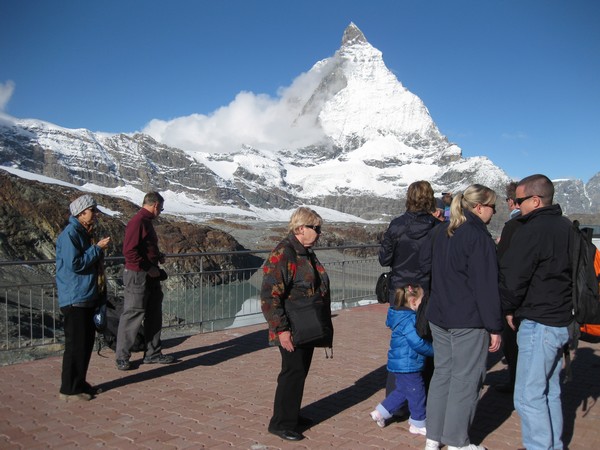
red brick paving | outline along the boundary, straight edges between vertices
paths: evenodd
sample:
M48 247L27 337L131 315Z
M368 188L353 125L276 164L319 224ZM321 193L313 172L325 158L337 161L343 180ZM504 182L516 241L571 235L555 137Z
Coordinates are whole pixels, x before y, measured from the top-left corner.
M341 449L423 449L425 437L409 434L407 422L394 423L381 430L372 422L368 413L385 395L386 361L389 333L384 327L386 305L372 305L336 312L334 323L336 329L334 359L326 359L323 349L317 349L306 386L302 413L315 419L317 423L305 432L306 439L297 443L285 442L267 432L280 359L277 350L266 346L265 324L212 333L165 340L166 352L178 357L177 364L165 366L138 364L141 354L134 354L134 371L122 372L115 370L113 351L103 350L103 356L93 355L88 380L105 390L91 402L62 403L58 398L61 358L57 357L0 367L2 386L0 413L0 449L72 448L141 449L304 449L336 448ZM574 380L563 387L566 440L570 449L591 449L600 447L600 406L596 405L600 392L600 354L597 344L582 343L572 366ZM485 386L471 433L473 443L481 443L492 450L515 449L521 447L519 422L509 397ZM485 382L502 382L506 374L506 366L496 357Z

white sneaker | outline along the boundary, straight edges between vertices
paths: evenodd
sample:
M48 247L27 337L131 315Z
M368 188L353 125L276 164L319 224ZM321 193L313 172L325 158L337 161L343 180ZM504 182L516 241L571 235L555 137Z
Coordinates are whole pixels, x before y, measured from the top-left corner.
M426 434L426 427L418 427L410 423L409 432L413 434L417 434L425 436ZM437 446L436 449L438 448Z
M370 413L372 420L376 422L379 427L384 428L386 424L385 425L385 420L381 414L378 410L375 410Z
M448 450L487 450L485 447L473 444L468 444L470 445L458 447L452 446L447 446Z
M425 450L439 450L440 444L438 441L430 440L432 439L427 439L426 442Z

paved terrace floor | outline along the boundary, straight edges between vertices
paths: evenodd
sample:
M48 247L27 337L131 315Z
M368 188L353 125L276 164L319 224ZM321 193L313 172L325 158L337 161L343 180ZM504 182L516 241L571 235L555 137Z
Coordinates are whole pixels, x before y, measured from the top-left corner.
M58 398L61 358L57 357L0 367L2 384L0 412L0 449L72 448L143 449L278 449L326 449L423 449L425 437L409 434L407 421L393 423L380 430L368 415L385 394L386 356L389 335L384 326L386 305L372 305L337 312L334 321L336 330L334 359L326 359L322 349L316 350L304 395L303 413L317 421L305 434L306 439L297 443L286 442L267 432L280 357L277 350L267 347L265 325L260 325L182 338L165 340L166 353L172 353L179 362L170 366L138 365L141 354L133 354L134 370L122 373L115 369L113 351L103 350L104 357L93 354L88 380L103 388L104 392L90 402L62 403ZM600 410L596 403L600 390L600 353L596 345L582 343L572 366L574 380L563 388L566 443L570 449L593 449L600 447ZM471 433L472 441L495 450L521 448L520 426L510 396L498 393L487 384L504 381L507 367L496 357L491 365Z

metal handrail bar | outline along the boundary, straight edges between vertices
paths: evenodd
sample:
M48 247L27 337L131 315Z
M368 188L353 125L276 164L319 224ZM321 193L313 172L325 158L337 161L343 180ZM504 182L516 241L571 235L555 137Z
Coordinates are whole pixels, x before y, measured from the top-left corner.
M201 257L212 256L235 255L270 253L272 250L240 250L236 251L199 252L187 253L179 253L165 254L165 258L188 257ZM23 265L34 265L55 264L55 259L48 259L44 260L24 260L4 261L0 260L0 267L4 266ZM330 247L315 247L314 250L343 250L369 248L378 248L379 244L363 244L361 245L353 245ZM124 256L115 256L113 257L107 257L103 260L107 263L111 262L118 263L122 263L124 260Z

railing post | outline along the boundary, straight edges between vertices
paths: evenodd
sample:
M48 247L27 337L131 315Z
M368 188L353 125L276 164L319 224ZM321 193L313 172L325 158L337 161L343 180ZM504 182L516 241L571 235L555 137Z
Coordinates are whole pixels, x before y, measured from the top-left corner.
M346 262L344 259L342 262L342 308L345 308L346 290Z
M204 320L203 313L204 308L203 307L203 285L204 287L203 278L203 259L201 255L200 257L200 280L199 278L200 284L199 295L200 323L200 327L202 330L202 324Z

